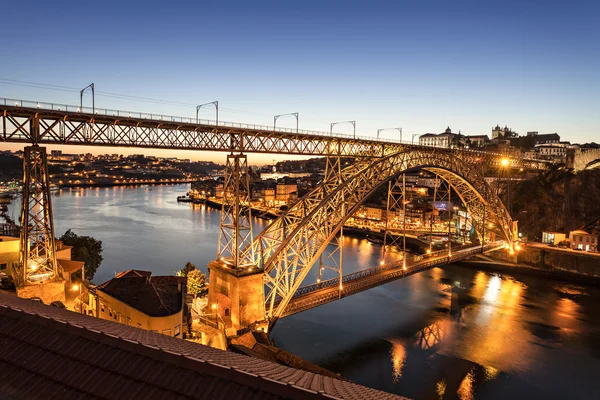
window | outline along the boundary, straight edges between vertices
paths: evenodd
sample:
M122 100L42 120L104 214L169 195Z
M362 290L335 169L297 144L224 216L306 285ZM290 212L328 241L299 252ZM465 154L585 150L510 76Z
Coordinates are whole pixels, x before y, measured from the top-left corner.
M7 269L7 263L0 263L0 270L4 270Z
M176 337L180 335L180 325L177 325L174 330L174 336Z
M140 328L142 327L141 323L137 323L137 327Z
M226 308L225 311L225 317L229 317L230 316L230 312L229 308Z
M162 331L163 336L164 335L171 336L171 329L166 329Z
M105 312L104 304L102 302L101 304L100 302L101 312Z
M108 310L109 314L109 317L112 317L113 315L112 310L109 306Z

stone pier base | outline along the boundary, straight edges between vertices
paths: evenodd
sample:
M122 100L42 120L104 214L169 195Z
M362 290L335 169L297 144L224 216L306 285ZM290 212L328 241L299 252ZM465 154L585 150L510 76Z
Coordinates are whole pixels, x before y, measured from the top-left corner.
M36 284L27 285L16 289L17 295L18 297L25 298L39 297L45 304L49 304L55 301L60 301L65 304L65 280L53 281Z
M264 326L265 331L267 325L265 321L264 273L259 270L253 271L234 269L218 261L213 261L208 265L209 273L208 313L217 312L225 323L227 336L235 336L240 329L247 328L259 329Z

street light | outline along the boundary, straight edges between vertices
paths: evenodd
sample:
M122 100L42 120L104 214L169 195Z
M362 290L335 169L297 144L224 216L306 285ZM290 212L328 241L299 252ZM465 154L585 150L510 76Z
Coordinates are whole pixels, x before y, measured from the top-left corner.
M380 133L381 131L390 130L398 130L400 135L400 141L402 141L402 128L400 127L398 128L386 128L378 129L377 132L377 139L379 139Z
M293 113L291 113L276 115L274 117L274 124L273 126L275 131L276 129L276 122L279 117L288 116L294 116L296 119L296 133L298 133L299 129L298 130L299 120L299 113L297 112Z
M80 91L80 109L83 109L83 106L82 101L84 92L88 89L91 89L92 97L92 113L95 114L95 100L94 83L91 83L91 84L87 86Z
M218 101L214 101L212 102L211 102L199 105L196 108L196 115L197 123L199 123L199 110L203 107L207 106L214 105L216 113L216 125L218 125Z
M81 313L83 313L83 302L81 296L82 292L81 291L82 284L75 284L72 286L72 290L75 291L79 291L80 310Z
M215 304L214 302L211 307L215 312L215 322L217 330L218 328L218 301L217 299Z
M420 136L420 134L412 134L411 144L412 143L414 143L414 139L416 136Z
M353 125L353 132L354 140L356 137L356 121L343 121L339 122L335 122L330 124L330 136L333 136L332 131L333 127L338 124L349 123Z

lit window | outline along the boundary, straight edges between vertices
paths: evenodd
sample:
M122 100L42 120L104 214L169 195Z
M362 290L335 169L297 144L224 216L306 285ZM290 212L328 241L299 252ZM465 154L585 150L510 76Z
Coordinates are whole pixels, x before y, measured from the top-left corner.
M100 303L101 308L101 312L105 312L104 304L102 303Z

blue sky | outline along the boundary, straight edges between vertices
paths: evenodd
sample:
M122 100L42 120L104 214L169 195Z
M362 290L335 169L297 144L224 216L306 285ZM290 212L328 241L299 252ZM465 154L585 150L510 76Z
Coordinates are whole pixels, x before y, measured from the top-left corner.
M600 141L600 1L366 1L362 2L314 1L291 2L281 1L109 2L24 1L3 3L0 29L4 50L0 67L0 97L18 98L74 104L78 103L78 93L9 84L5 79L81 88L94 81L98 92L124 94L181 103L175 104L134 101L99 95L95 105L101 107L189 116L195 116L195 104L219 100L222 120L270 125L274 114L300 112L300 128L327 131L332 121L356 120L359 135L375 135L377 129L402 126L407 139L413 133L442 132L447 126L466 134L490 134L493 125L507 125L523 135L528 131L557 132L572 142ZM220 160L222 155L194 153L191 157ZM294 119L282 119L278 122L294 127ZM213 118L208 109L202 117ZM339 133L350 128L340 124ZM384 135L398 135L389 130Z

